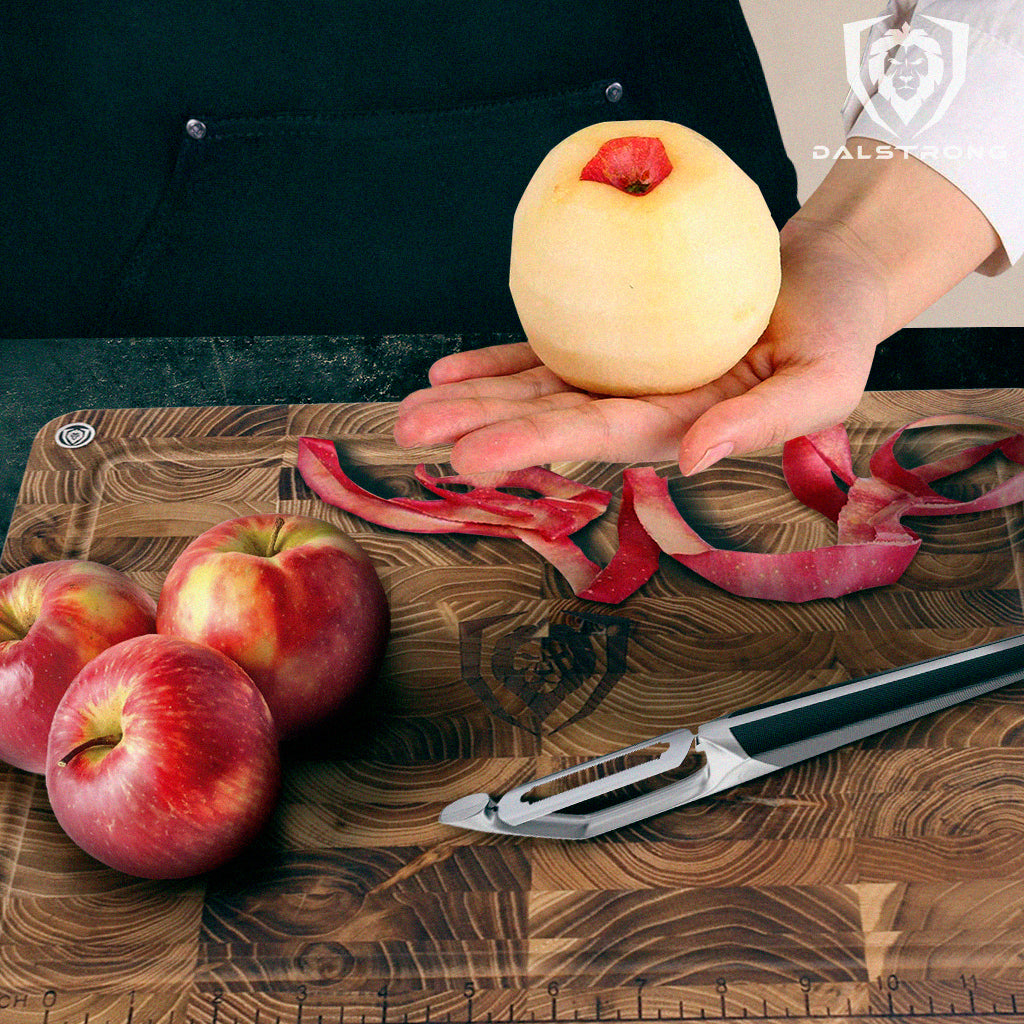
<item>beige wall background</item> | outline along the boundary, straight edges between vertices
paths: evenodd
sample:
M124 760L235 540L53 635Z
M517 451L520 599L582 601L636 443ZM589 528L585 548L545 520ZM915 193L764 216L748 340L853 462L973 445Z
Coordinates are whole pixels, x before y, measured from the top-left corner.
M843 50L843 24L879 15L885 7L884 0L741 0L768 82L788 154L796 166L801 201L815 189L826 173L831 162L813 157L815 146L827 145L832 154L845 140L840 111L848 91ZM910 326L1024 326L1024 260L1015 266L995 279L974 273L919 317Z

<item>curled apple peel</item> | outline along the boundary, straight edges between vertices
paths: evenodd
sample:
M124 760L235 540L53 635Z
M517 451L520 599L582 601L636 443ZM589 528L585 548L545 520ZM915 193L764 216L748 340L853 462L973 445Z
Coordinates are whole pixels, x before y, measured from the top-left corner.
M606 567L592 561L570 534L606 511L610 494L589 488L538 467L483 480L468 476L431 479L431 486L441 494L452 481L473 487L469 492L426 502L381 498L358 487L341 471L333 441L300 438L298 468L309 486L323 499L381 526L435 533L456 532L517 537L557 568L580 599L617 604L638 590L656 572L663 552L724 591L748 598L800 602L835 597L896 582L910 566L922 542L902 521L905 516L945 516L991 510L1024 501L1024 472L1017 473L974 499L959 501L942 495L931 486L938 479L969 468L996 451L1015 464L1024 465L1024 434L1017 432L908 470L895 457L895 446L905 431L945 425L971 424L1016 429L1013 425L979 416L948 415L920 419L893 433L871 457L868 477L855 474L848 436L843 424L787 442L783 450L783 474L793 496L838 524L836 543L802 551L766 552L728 550L711 545L688 524L671 496L667 479L650 467L625 468L617 523L618 547ZM493 491L496 486L528 486L544 493L542 498L510 501L503 526L493 520L500 503ZM561 511L575 510L568 520L537 519L546 527L527 526L517 513L534 501L547 508L553 499ZM412 504L421 520L410 521ZM421 467L416 476L429 479Z
M297 466L306 484L324 501L378 525L416 533L461 533L491 536L517 536L526 533L538 544L558 542L604 513L612 497L609 492L582 485L541 467L490 475L434 477L422 465L415 468L416 478L439 497L430 500L380 496L358 485L342 469L334 443L327 439L304 437L299 440ZM502 489L524 489L537 492L538 498L523 497ZM454 489L461 485L471 488L464 493Z

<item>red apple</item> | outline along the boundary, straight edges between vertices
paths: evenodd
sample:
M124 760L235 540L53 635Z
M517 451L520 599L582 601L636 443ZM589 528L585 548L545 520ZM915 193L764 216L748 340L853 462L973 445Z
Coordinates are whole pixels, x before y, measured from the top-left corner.
M155 602L142 588L113 568L92 561L61 560L24 567L0 580L0 736L0 760L31 772L44 773L48 731L55 708L72 680L87 663L105 649L128 638L155 631Z
M247 675L226 657L202 645L154 634L125 641L101 653L80 672L60 701L53 718L47 755L46 782L51 806L61 826L82 849L106 865L126 873L148 878L183 878L211 869L236 855L264 825L275 804L280 784L280 763L274 724L264 699Z
M266 697L282 738L290 737L336 713L374 676L386 645L390 622L388 602L374 564L358 544L333 524L304 516L264 514L237 518L217 525L196 538L173 563L158 598L157 632L204 643L226 654L247 672Z

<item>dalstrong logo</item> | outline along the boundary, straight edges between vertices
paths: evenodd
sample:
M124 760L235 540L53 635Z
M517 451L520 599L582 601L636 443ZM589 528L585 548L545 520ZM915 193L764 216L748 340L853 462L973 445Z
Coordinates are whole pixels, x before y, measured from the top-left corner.
M553 620L536 621L511 613L464 621L459 625L462 676L484 705L495 717L536 735L550 735L582 719L597 709L625 671L631 623L630 619L580 611L560 614Z
M852 91L872 121L897 137L916 137L942 119L966 78L969 24L922 15L913 26L906 22L897 25L887 16L844 24L847 77Z
M55 435L55 441L58 446L68 449L82 448L92 442L96 435L96 430L91 424L83 422L75 422L61 425Z

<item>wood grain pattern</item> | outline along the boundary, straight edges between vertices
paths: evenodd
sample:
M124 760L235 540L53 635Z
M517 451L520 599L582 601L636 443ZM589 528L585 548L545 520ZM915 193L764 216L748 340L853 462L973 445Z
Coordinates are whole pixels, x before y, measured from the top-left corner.
M0 1024L224 1021L454 1022L645 1019L964 1012L1003 1020L1024 1009L1024 687L1011 687L585 844L510 839L448 830L436 821L443 804L473 791L493 791L724 712L1019 632L1024 625L1024 519L1019 508L914 523L924 545L904 578L890 588L803 605L745 601L717 590L670 559L641 591L616 608L579 601L553 569L515 540L395 534L323 505L306 489L295 468L296 441L303 433L335 438L354 473L387 493L419 494L411 466L444 467L444 449L400 452L390 440L394 406L366 405L75 411L45 426L33 447L0 565L4 573L46 558L89 557L116 566L156 595L168 566L193 536L228 517L256 511L300 512L335 521L351 532L376 561L393 606L394 632L380 681L351 719L300 748L287 748L283 797L266 832L234 864L207 876L177 883L140 882L107 870L74 847L55 823L41 779L0 767ZM712 542L755 550L792 550L831 542L833 526L787 496L778 453L727 460L694 480L671 475L673 496ZM1024 392L991 391L872 393L848 422L858 468L895 428L934 412L971 412L1021 422ZM935 458L979 439L975 428L947 427L908 437L900 452L907 461ZM950 495L971 497L1011 471L994 458L941 485ZM566 463L553 468L617 493L622 466ZM580 535L591 556L607 560L615 546L613 512ZM68 450L54 443L60 426L83 420L97 429L90 445Z

